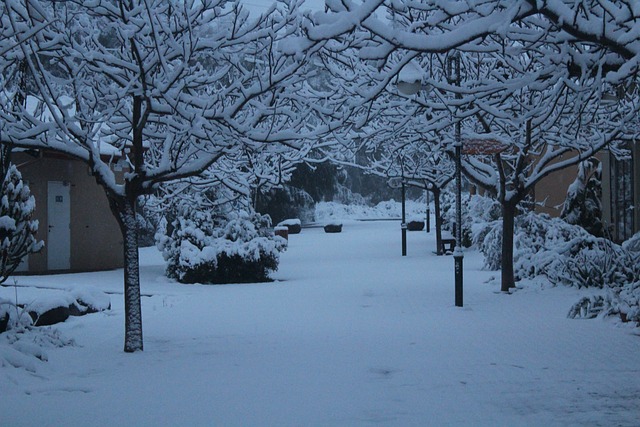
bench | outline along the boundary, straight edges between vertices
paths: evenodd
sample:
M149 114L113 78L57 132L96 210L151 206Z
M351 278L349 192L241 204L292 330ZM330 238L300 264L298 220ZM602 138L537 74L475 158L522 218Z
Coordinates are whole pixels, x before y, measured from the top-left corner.
M441 242L442 252L446 254L449 253L453 253L455 247L456 241L454 237L451 233L447 231L443 231L441 235Z

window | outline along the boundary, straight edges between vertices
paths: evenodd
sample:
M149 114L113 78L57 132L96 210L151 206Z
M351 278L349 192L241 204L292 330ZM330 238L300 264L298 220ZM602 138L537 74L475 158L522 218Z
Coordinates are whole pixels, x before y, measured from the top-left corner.
M613 239L618 242L624 241L633 235L634 227L634 204L633 191L634 187L633 176L633 158L629 156L620 160L612 157L611 170L611 205L612 221L614 226L613 233Z

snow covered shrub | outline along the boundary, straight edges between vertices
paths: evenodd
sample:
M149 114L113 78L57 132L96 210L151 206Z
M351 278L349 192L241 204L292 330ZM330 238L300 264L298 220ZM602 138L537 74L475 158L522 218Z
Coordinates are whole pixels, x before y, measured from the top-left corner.
M622 243L622 247L626 250L631 252L640 253L640 232L634 235L630 238L624 242Z
M631 254L620 246L606 239L590 236L580 239L574 239L558 252L562 256L556 268L548 272L547 276L552 283L570 285L579 287L592 287L599 288L620 286L631 282L640 272Z
M605 229L602 220L602 207L601 203L602 195L602 166L599 160L595 158L591 158L578 164L578 174L576 180L569 186L566 199L560 217L570 224L577 225L582 227L591 234L598 237L603 237L605 233Z
M588 297L584 297L572 306L568 314L568 318L578 318L591 319L596 317L601 314L608 313L606 309L607 304L604 296L600 295L595 295Z
M557 270L562 257L560 256L566 249L569 242L585 240L589 235L580 227L571 225L558 218L552 218L546 214L537 214L532 212L516 217L514 244L514 270L518 280L544 275L554 274Z
M544 274L557 268L561 258L559 251L563 251L567 244L575 239L580 240L589 236L582 228L570 225L557 218L552 218L545 214L528 213L516 217L515 221L514 244L514 270L516 279L531 278ZM480 230L475 233L474 241L484 256L485 269L498 270L501 266L502 224L500 220L487 223Z
M474 243L484 256L484 268L493 271L501 269L502 237L502 221L493 221L478 228L474 236Z
M218 216L211 210L187 208L183 205L179 213L167 228L167 234L159 236L158 245L168 263L167 275L183 283L247 283L267 281L270 272L277 270L280 252L286 248L286 240L272 233L270 227L270 218L256 213L241 212Z
M284 185L283 188L273 189L266 193L257 195L257 200L256 209L269 215L275 222L279 222L288 218L299 218L304 222L314 222L314 217L315 201L311 195L305 190L288 185Z
M488 224L501 218L501 209L500 205L496 200L489 197L474 195L470 196L463 194L461 202L462 208L462 220L463 224L462 237L462 244L466 247L482 242L483 238L490 230L486 228ZM456 220L455 193L448 191L442 192L441 204L443 223L443 228L453 234L453 225Z
M35 236L38 229L38 221L31 219L35 210L35 199L30 193L29 187L23 184L21 175L15 165L10 164L0 190L0 283L4 282L16 269L26 255L40 251L44 244L42 241L38 241Z
M18 328L1 335L0 336L0 367L11 367L20 369L24 369L29 372L36 373L43 362L48 362L48 349L61 348L67 346L76 346L75 340L64 337L58 330L50 328Z
M479 245L483 242L485 237L491 230L495 223L502 215L502 211L498 202L490 197L480 196L476 194L470 196L462 195L462 242L463 246ZM442 193L442 221L443 228L453 234L453 225L456 220L456 201L455 194L447 191Z
M571 307L567 317L574 318L583 318L590 319L601 315L604 316L619 315L624 322L635 322L636 326L640 327L640 280L633 281L620 286L614 286L606 289L605 295L593 295L589 297L584 297Z
M636 322L637 326L640 326L640 280L636 280L625 284L619 287L614 287L611 291L611 303L612 309L620 313L623 320Z

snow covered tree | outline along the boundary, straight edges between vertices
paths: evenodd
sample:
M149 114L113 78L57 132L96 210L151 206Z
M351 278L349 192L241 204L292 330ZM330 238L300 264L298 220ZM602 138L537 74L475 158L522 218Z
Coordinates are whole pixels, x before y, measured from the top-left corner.
M372 42L368 43L361 57L381 59L397 48L415 52L435 52L442 53L458 48L465 50L490 35L508 36L519 32L517 23L528 20L545 21L554 25L555 31L544 35L547 40L582 41L599 47L591 52L599 56L602 51L607 53L603 69L611 83L620 83L635 74L640 60L640 34L637 30L640 14L635 0L568 0L564 1L516 0L469 0L462 3L452 0L425 0L418 3L402 0L367 0L363 2L328 2L329 9L326 14L316 14L313 21L307 28L308 37L313 40L336 38L364 30L373 36ZM392 24L397 15L412 16L412 26L400 27Z
M23 183L21 175L14 164L10 164L6 173L3 178L0 194L0 284L4 282L16 269L28 254L40 252L45 243L37 240L36 235L38 228L38 221L32 219L35 208L35 199L30 193L28 186Z
M312 88L303 72L309 59L324 43L290 43L289 39L301 31L296 2L280 3L255 18L238 5L226 1L174 0L121 0L49 2L33 0L7 0L2 7L3 36L0 47L3 70L9 70L11 61L25 60L34 84L26 107L10 112L4 103L0 112L2 144L37 150L50 150L84 161L106 193L113 213L120 225L124 242L125 352L143 350L137 234L136 205L138 197L156 191L161 184L188 179L192 181L207 172L205 181L220 173L216 179L234 186L233 173L248 164L245 152L300 150L301 156L306 152L304 142L335 127L340 115L325 117L318 113L341 108L328 105L333 94ZM119 161L127 166L122 176L112 166Z
M593 7L589 12L583 11L584 2L472 1L463 3L442 1L411 2L374 0L361 3L331 3L331 11L325 15L317 14L307 32L311 39L337 38L340 47L359 48L362 61L353 68L371 70L364 73L371 82L350 83L364 104L371 105L412 60L427 65L429 58L436 54L435 69L427 68L421 83L429 86L432 97L426 104L432 113L425 116L421 125L423 132L439 130L445 148L452 156L454 143L463 142L471 155L464 157L463 167L468 178L495 196L503 205L503 250L502 291L515 287L513 273L513 221L518 204L524 200L543 177L586 159L626 132L633 132L638 105L632 70L626 63L634 64L637 33L634 29L637 12L629 2L614 6L604 1L585 2ZM605 93L624 81L619 103L604 103ZM451 72L454 57L461 58L461 74ZM586 28L593 24L599 15L602 25ZM601 29L606 33L602 39L597 34ZM550 16L559 11L559 20Z

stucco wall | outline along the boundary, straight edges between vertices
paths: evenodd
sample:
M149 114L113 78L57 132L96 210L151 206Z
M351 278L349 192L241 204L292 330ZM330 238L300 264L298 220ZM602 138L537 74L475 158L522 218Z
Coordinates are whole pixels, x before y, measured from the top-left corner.
M38 158L22 153L14 153L12 161L19 167L24 180L28 181L32 193L36 200L36 217L39 221L38 237L46 242L43 252L29 256L29 272L38 273L47 271L47 197L49 181L67 181L70 186L70 212L71 216L70 235L71 242L70 263L71 271L85 271L110 269L123 267L123 249L121 233L115 219L112 215L104 192L89 173L87 165L79 161L50 157Z
M536 212L546 213L554 217L559 217L562 211L563 205L566 198L568 188L575 180L577 176L577 166L572 166L550 174L542 179L535 187ZM555 162L563 160L559 159Z

